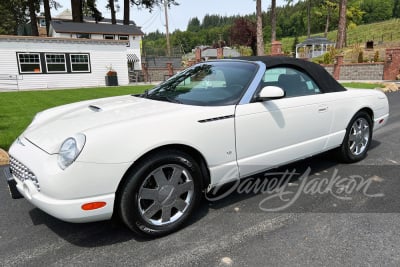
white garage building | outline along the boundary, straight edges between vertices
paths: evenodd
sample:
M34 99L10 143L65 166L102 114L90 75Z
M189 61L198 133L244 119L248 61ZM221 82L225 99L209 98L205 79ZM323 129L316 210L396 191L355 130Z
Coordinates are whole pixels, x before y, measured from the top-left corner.
M127 40L89 39L67 38L44 38L40 37L0 35L0 90L20 90L58 88L69 88L99 86L104 86L106 74L110 67L117 72L119 85L127 85L129 81L128 77Z

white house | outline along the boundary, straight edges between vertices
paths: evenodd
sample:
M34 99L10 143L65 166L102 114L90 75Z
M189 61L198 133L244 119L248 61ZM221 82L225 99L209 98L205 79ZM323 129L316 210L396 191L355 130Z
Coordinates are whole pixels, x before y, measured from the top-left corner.
M0 89L17 89L21 90L47 88L66 88L100 86L104 86L106 73L111 66L117 73L119 85L126 85L129 83L126 51L127 40L110 40L104 39L100 40L72 38L45 38L41 37L0 35Z
M50 26L50 36L58 38L74 38L98 40L121 40L126 41L126 54L129 70L141 70L141 50L142 38L144 34L137 25L127 25L103 23L90 23L86 22L82 23L78 23L69 21L53 20Z

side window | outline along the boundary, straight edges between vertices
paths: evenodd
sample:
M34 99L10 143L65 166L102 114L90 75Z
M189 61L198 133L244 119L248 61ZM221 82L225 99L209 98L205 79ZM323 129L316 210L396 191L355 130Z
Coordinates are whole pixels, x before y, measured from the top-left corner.
M293 97L309 95L319 94L321 91L313 80L305 73L295 69L287 67L269 68L265 73L263 79L263 86L277 86L283 89L286 93L286 97Z

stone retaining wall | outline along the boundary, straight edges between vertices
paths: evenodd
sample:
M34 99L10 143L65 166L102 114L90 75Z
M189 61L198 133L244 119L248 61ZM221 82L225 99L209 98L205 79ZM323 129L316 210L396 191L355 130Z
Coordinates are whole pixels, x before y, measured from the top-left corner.
M168 78L172 76L170 73L169 69L165 68L149 68L147 69L149 77L149 81L153 81L151 82L158 81L164 81L168 79ZM173 69L173 74L175 74L178 72L182 71L184 69Z
M341 66L340 73L340 79L343 80L381 80L383 79L384 67L384 63L361 63L357 64L345 64Z

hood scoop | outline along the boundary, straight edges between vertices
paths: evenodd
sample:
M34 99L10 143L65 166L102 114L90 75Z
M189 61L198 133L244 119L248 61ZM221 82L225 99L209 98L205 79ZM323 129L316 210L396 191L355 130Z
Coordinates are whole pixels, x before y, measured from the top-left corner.
M89 105L88 108L93 111L95 112L99 112L103 111L100 107L93 105Z

